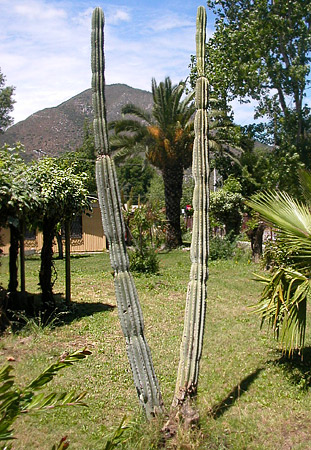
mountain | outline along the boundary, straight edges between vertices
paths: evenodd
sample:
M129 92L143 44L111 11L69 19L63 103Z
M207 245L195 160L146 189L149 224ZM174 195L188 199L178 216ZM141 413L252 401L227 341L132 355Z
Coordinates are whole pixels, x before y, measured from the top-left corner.
M93 121L92 104L92 94L91 89L88 89L57 106L52 108L47 108L33 114L23 121L19 122L7 129L5 133L0 136L0 147L5 143L12 145L19 141L25 146L25 159L29 160L35 158L45 155L52 156L57 156L67 151L73 151L81 145L83 141L83 129L85 120ZM107 122L121 118L121 107L128 103L132 103L146 110L151 110L153 102L151 93L143 90L133 88L123 84L106 85L105 96L106 96Z

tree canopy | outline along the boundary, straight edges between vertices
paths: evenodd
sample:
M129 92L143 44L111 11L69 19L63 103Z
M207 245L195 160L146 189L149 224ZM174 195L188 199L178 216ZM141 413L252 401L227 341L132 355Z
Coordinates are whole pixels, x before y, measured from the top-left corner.
M2 73L0 68L0 134L4 133L7 127L13 123L13 118L9 116L12 110L13 110L13 106L15 102L13 98L14 91L14 87L10 86L5 86L5 77Z
M18 144L13 147L3 146L0 150L0 225L3 226L8 223L14 223L16 227L20 218L25 216L27 212L38 204L38 198L35 189L32 177L30 176L29 171L21 156L23 149L22 145Z
M91 208L88 196L88 192L84 185L84 181L88 178L85 173L76 173L75 163L70 168L60 160L56 160L51 158L44 158L34 163L32 168L34 180L40 200L37 219L43 231L43 244L41 252L41 266L39 276L40 284L42 291L42 302L47 311L51 311L55 307L55 303L52 291L53 286L52 279L52 256L53 252L52 247L57 223L61 221L71 221L74 215Z
M262 117L267 121L262 138L287 152L297 150L301 159L306 165L310 165L310 146L309 142L310 124L310 110L304 103L307 88L310 83L311 27L311 5L309 0L208 0L207 5L216 14L215 32L207 44L207 73L212 90L227 102L236 98L243 102L247 102L251 99L257 100L256 117Z

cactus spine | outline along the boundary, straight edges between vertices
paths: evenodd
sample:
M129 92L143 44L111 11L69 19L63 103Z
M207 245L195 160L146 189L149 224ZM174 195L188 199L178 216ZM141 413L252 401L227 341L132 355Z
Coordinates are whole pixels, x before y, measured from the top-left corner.
M123 333L125 337L127 353L133 374L134 382L140 401L145 410L147 417L152 417L158 412L163 411L163 404L157 379L153 367L150 350L144 336L144 327L142 314L133 278L129 271L129 263L125 241L125 228L122 214L120 194L114 164L109 154L109 143L106 123L104 67L104 43L103 36L104 16L101 8L96 8L93 13L92 20L92 79L95 143L99 155L96 164L96 178L99 202L101 210L103 227L109 245L111 265L114 271L114 282L119 316Z
M195 183L193 198L193 206L194 210L192 239L190 255L191 259L190 281L188 285L185 313L184 328L180 352L180 357L175 394L173 401L173 407L180 405L188 398L196 393L198 380L199 366L202 350L205 316L206 294L206 285L208 277L208 211L209 195L208 180L209 170L208 139L207 135L208 125L207 107L208 103L208 82L204 74L205 41L206 25L206 12L204 7L200 6L197 12L196 50L198 78L196 84L196 111L194 123L195 134L192 171Z

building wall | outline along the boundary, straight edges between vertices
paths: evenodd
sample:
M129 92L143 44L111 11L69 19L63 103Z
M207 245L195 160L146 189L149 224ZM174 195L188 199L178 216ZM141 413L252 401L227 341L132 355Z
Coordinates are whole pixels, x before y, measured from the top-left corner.
M107 248L106 243L106 239L103 232L100 210L98 203L92 205L93 210L90 216L83 214L82 217L82 235L81 239L73 238L71 240L71 244L70 249L71 253L96 252L102 251ZM43 244L43 237L41 232L36 232L36 239L25 239L25 253L28 254L40 252ZM3 245L0 247L5 255L9 253L10 233L8 228L2 228L0 232ZM56 238L53 247L53 252L58 252Z

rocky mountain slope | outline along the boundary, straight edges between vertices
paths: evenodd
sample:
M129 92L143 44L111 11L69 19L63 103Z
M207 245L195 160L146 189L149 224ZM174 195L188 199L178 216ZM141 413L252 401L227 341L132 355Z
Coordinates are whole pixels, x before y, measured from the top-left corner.
M52 156L56 156L68 151L73 151L82 144L83 138L83 129L85 120L93 121L92 106L91 89L88 89L56 107L44 109L33 114L26 119L10 127L4 134L0 136L0 145L7 144L12 145L19 140L24 145L26 154L25 157L27 160L39 157L45 155ZM122 106L128 103L132 103L147 110L152 110L152 93L138 89L135 89L123 84L106 85L106 96L107 118L108 122L120 118Z

